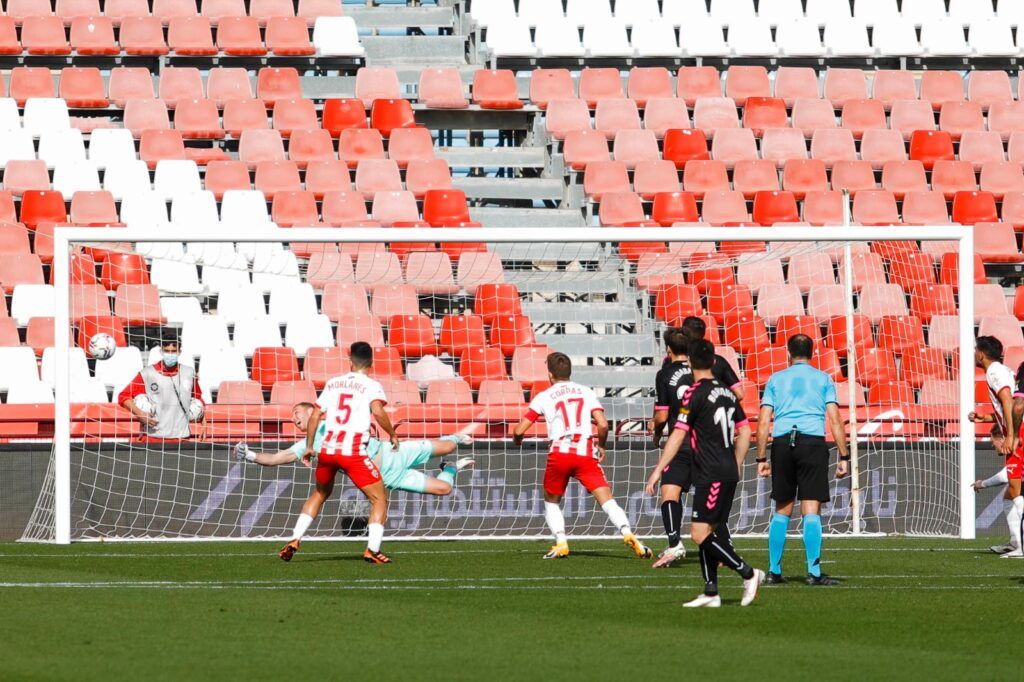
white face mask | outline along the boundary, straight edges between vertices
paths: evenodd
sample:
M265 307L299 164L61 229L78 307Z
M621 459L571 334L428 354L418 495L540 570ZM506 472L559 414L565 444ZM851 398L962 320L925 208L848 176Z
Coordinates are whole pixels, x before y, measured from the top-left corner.
M175 368L178 364L178 353L164 353L162 357L162 361L165 367L170 368Z

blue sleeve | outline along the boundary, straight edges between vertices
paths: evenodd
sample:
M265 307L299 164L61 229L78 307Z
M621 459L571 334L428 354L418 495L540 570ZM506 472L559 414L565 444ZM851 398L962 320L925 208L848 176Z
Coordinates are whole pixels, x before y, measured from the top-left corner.
M775 377L774 375L768 379L761 401L761 407L770 407L774 409L775 405L774 387L775 385Z
M302 439L291 446L287 449L298 457L302 457L306 450L306 440Z
M826 378L826 382L824 394L824 400L826 405L830 403L839 404L836 386L833 380L830 378Z

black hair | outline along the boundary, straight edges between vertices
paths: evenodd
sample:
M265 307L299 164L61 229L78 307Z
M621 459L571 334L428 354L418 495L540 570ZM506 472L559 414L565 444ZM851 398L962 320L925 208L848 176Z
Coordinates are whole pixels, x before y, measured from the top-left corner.
M570 358L566 354L559 352L553 352L547 358L547 368L552 377L557 380L568 380L571 376L572 366Z
M790 356L794 359L801 359L810 360L813 354L813 340L808 336L804 334L798 334L791 337L787 343L787 348Z
M694 370L711 370L714 364L715 356L715 347L710 341L703 339L691 342L688 353L690 367Z
M175 329L164 329L161 334L161 347L165 347L172 344L180 347L180 343L178 331Z
M373 363L373 350L369 343L358 341L351 344L349 352L350 359L353 367L357 369L361 369L371 367Z
M1002 361L1004 353L1003 345L1000 340L992 336L982 336L977 338L976 343L976 348L992 361Z
M691 342L700 340L705 337L707 329L707 325L704 320L699 317L689 316L684 319L680 329L686 334Z
M665 339L668 350L674 355L678 356L687 354L691 340L687 334L680 330L671 330L675 333L667 334Z

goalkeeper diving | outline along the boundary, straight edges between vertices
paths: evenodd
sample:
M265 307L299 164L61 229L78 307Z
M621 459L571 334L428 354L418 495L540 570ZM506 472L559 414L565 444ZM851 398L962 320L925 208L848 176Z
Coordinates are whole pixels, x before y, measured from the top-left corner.
M467 457L459 458L451 463L441 462L441 471L435 478L416 468L433 459L454 454L459 445L468 445L473 441L468 435L456 434L432 440L401 441L397 449L389 442L371 438L366 444L366 452L380 471L386 488L390 490L400 490L427 495L446 496L453 492L456 474L463 469L472 467L476 461ZM277 466L299 462L311 468L314 463L301 459L306 450L306 439L304 438L288 448L274 453L253 451L244 443L238 443L232 450L238 459L269 467ZM315 405L303 402L295 405L292 412L293 422L300 432L305 432ZM326 425L322 422L316 432L313 452L319 452L326 432Z

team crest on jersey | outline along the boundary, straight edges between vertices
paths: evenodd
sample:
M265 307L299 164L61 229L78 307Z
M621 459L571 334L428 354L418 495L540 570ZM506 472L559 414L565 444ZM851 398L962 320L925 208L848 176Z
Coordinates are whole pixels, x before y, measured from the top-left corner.
M149 387L152 392L157 393L159 392L159 388L158 383L154 382L155 383L151 383Z

